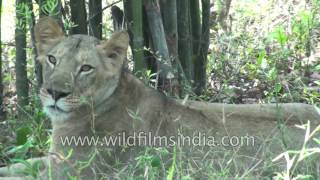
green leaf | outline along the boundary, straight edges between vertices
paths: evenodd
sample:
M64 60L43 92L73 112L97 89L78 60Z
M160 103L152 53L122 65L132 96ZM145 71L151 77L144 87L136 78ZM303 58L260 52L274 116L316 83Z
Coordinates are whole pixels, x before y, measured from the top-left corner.
M320 139L316 138L311 139L316 142L316 143L320 145Z
M266 51L264 50L260 52L257 59L257 65L258 65L263 69L267 68L267 62L265 58L266 56Z
M283 86L279 83L277 83L274 88L274 92L279 93L281 91L282 87Z
M274 80L276 78L277 72L277 70L274 66L270 71L269 69L267 76L269 80Z
M169 170L169 172L166 179L169 180L173 180L174 178L173 179L175 170L176 156L176 147L174 147L173 157L173 161L171 166Z
M31 131L29 127L22 127L18 129L16 133L16 144L18 145L22 145L26 143L28 138L28 134L29 135Z
M283 46L287 43L288 39L288 36L286 35L285 28L283 26L279 26L275 28L275 30L268 36L272 39L270 40L278 41L276 42L280 43L281 46Z
M160 160L159 156L154 156L152 159L151 163L152 167L160 167L161 163L161 158Z

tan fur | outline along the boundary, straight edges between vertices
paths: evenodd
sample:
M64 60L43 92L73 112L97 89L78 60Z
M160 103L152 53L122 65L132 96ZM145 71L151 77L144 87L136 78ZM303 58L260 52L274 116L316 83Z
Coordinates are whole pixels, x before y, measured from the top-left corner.
M182 102L171 99L156 91L146 86L135 77L122 70L123 61L126 55L129 39L127 32L118 32L112 35L109 40L98 42L100 41L92 37L81 35L76 35L65 37L57 23L48 17L39 21L35 29L39 59L43 65L43 71L44 83L41 89L40 96L45 110L51 119L53 128L52 139L52 145L50 149L52 174L53 179L62 179L67 177L62 169L68 167L69 174L88 179L101 177L98 172L107 172L106 164L112 164L115 158L110 157L105 153L101 153L106 149L89 146L76 147L72 146L62 146L60 137L83 136L103 136L125 132L131 134L135 131L151 132L157 135L175 135L180 131L186 134L192 134L198 132L209 132L218 137L225 135L249 135L261 137L262 141L248 151L244 150L247 154L255 153L264 140L273 136L278 132L277 125L280 118L288 125L288 133L291 137L291 146L302 142L304 131L294 128L294 124L302 124L310 120L312 127L320 123L320 117L313 106L300 104L279 104L280 109L275 105L235 105L215 104L191 101L187 101L186 105L182 105ZM55 108L52 96L48 93L48 89L60 92L69 93L69 95L58 100ZM99 152L89 166L80 171L78 162L87 160L93 152ZM128 153L121 154L114 146L114 156L124 160L129 159L132 154ZM92 66L92 71L83 73L78 70L85 64ZM57 63L53 66L48 60L48 54L56 57ZM277 144L271 147L271 151L281 152L281 148ZM130 112L137 112L140 121L133 118ZM46 178L49 171L45 171L42 175ZM68 159L64 159L69 154L72 148L72 153Z

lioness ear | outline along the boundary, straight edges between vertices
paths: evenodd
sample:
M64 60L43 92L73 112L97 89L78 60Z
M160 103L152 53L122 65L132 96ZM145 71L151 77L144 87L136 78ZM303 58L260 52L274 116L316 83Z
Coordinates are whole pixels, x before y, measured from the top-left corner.
M127 32L125 31L119 31L121 32L117 32L113 33L110 39L102 41L99 45L97 45L98 50L101 52L107 57L115 59L118 55L122 61L126 56L127 50L129 43L129 36Z
M35 33L36 47L39 54L40 55L45 53L51 48L61 41L64 37L64 33L61 27L60 26L53 18L49 17L45 17L40 19L39 20L35 27Z

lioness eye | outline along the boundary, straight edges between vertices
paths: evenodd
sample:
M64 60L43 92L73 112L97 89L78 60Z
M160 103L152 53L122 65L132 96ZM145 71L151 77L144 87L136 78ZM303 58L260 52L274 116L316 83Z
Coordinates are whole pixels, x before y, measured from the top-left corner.
M48 60L51 64L56 65L57 60L56 59L54 56L50 55L48 55Z
M117 54L115 53L110 53L109 55L108 53L108 58L109 58L113 59L117 57Z
M93 70L93 67L89 65L85 65L81 66L81 67L80 71L85 72L87 72L91 70L92 68Z

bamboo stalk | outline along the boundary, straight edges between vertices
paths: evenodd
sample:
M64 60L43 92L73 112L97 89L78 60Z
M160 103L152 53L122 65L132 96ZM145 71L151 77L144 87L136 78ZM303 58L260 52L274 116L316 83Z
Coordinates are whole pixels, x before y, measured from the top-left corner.
M178 48L179 58L185 74L188 81L192 82L194 79L194 65L192 61L192 57L193 53L192 49L192 38L190 26L191 26L190 21L190 1L178 0L177 1L177 8L178 16L177 14L178 20Z
M175 78L171 60L169 54L169 50L167 44L162 20L160 11L160 7L158 1L156 0L146 0L144 4L147 16L149 27L151 34L152 43L154 51L157 52L160 59L161 60L159 64L160 70L160 78L162 81L166 81L170 82ZM159 82L163 85L164 89L165 90L169 90L165 87L167 83L168 82ZM168 88L171 89L171 87Z
M95 15L96 12L101 12L102 10L102 1L100 0L89 0L89 17L91 17L89 20L89 35L93 36L99 39L102 39L102 13Z
M136 72L139 71L143 71L146 67L144 60L144 55L143 50L144 46L143 29L143 20L142 13L143 15L142 6L143 8L142 0L135 0L133 4L132 2L132 24L131 24L133 36L132 40L133 48L133 55L135 64L134 69Z
M71 31L71 34L88 34L86 19L87 15L86 13L85 0L70 0L71 16L71 20L78 26L73 27Z
M3 88L4 88L3 84L2 73L2 43L1 43L0 44L0 119L1 121L3 117L4 118L3 100ZM3 14L0 14L0 42L1 42L1 16ZM0 12L2 12L2 0L0 0Z
M28 88L29 88L27 75L27 71L26 66L27 66L26 57L26 20L25 22L26 17L23 15L25 14L22 10L21 5L26 4L26 0L16 0L16 21L17 19L15 31L16 53L16 60L15 64L16 76L16 84L17 96L18 114L18 118L21 119L25 116L23 109L27 104L28 106Z
M197 83L195 89L195 93L199 95L200 94L205 90L206 86L206 72L207 58L208 50L210 39L209 40L210 26L210 0L202 0L202 32L200 44L200 51L199 58L196 62L196 67L195 78Z

